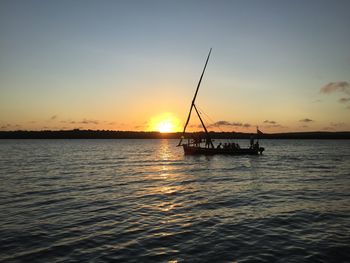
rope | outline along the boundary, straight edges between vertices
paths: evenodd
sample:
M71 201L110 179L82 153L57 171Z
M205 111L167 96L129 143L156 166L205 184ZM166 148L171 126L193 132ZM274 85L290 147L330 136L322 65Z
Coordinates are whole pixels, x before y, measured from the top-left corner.
M197 104L197 108L202 117L203 117L203 113L210 121L210 125L217 127L220 131L224 133L225 132L221 129L220 125L217 125L214 120L199 107L198 106ZM222 141L222 139L217 140L219 141L219 143L223 144ZM231 139L228 140L231 143ZM206 121L208 122L207 119ZM227 139L225 140L226 141L227 141Z
M201 109L201 108L197 106L197 109L198 107L200 113L205 115L210 121L211 122L210 125L218 127L221 132L225 132L221 129L220 125L215 124L215 121L207 114L202 110L204 109Z

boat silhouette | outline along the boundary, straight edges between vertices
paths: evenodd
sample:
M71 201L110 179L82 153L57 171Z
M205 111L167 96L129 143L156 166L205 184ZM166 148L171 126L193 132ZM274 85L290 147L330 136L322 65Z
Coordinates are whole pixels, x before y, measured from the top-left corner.
M225 143L223 146L222 143L215 146L202 118L200 112L197 108L195 102L203 76L211 54L212 49L210 49L203 70L196 88L194 96L192 101L189 112L183 131L181 138L177 146L182 146L184 150L185 155L213 155L217 154L230 155L255 155L262 154L265 149L259 145L259 135L262 132L257 128L256 138L251 137L250 142L250 147L245 148L241 148L238 144L234 143ZM191 117L191 114L193 109L194 109L199 119L205 135L203 139L200 135L193 134L188 137L186 133L186 129Z

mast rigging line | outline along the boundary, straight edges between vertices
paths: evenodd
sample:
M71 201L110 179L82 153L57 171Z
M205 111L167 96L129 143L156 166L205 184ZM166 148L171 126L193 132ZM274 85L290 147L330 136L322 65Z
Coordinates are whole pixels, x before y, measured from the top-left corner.
M205 112L204 111L204 110L197 105L196 104L196 108L197 108L199 112L202 116L202 118L204 114L205 115L204 118L207 117L206 122L210 124L209 125L217 127L220 131L220 132L224 133L225 132L221 127L220 125L214 123L216 122ZM222 140L227 141L227 140L232 141L233 138L229 138L231 139L219 139L216 141L220 141L218 142L222 143ZM209 121L207 120L208 118L209 120Z
M221 132L225 132L221 129L220 125L215 124L215 122L208 114L204 112L202 108L198 107L198 105L196 105L196 106L200 113L205 115L209 120L210 125L218 127Z

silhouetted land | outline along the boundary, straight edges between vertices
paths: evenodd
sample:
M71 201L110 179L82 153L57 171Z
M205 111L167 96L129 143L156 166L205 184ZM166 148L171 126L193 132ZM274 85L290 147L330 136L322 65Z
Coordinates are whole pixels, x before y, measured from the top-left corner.
M40 131L0 131L0 139L162 139L160 138L179 139L183 133L171 133L149 132L123 131L101 130L83 130L75 129L73 130L68 130L52 131L48 130ZM262 139L350 139L350 132L301 132L283 133L263 134L258 137ZM252 134L250 133L226 132L210 132L212 138L217 139L249 139ZM204 136L204 132L194 134Z

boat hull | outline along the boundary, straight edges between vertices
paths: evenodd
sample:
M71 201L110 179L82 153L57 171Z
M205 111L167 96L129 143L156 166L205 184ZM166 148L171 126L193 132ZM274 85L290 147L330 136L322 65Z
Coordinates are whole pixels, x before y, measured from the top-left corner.
M264 150L264 147L256 148L247 148L233 149L213 148L206 148L195 146L193 146L183 145L183 147L185 155L215 155L219 154L224 155L257 155L260 153L261 155Z

